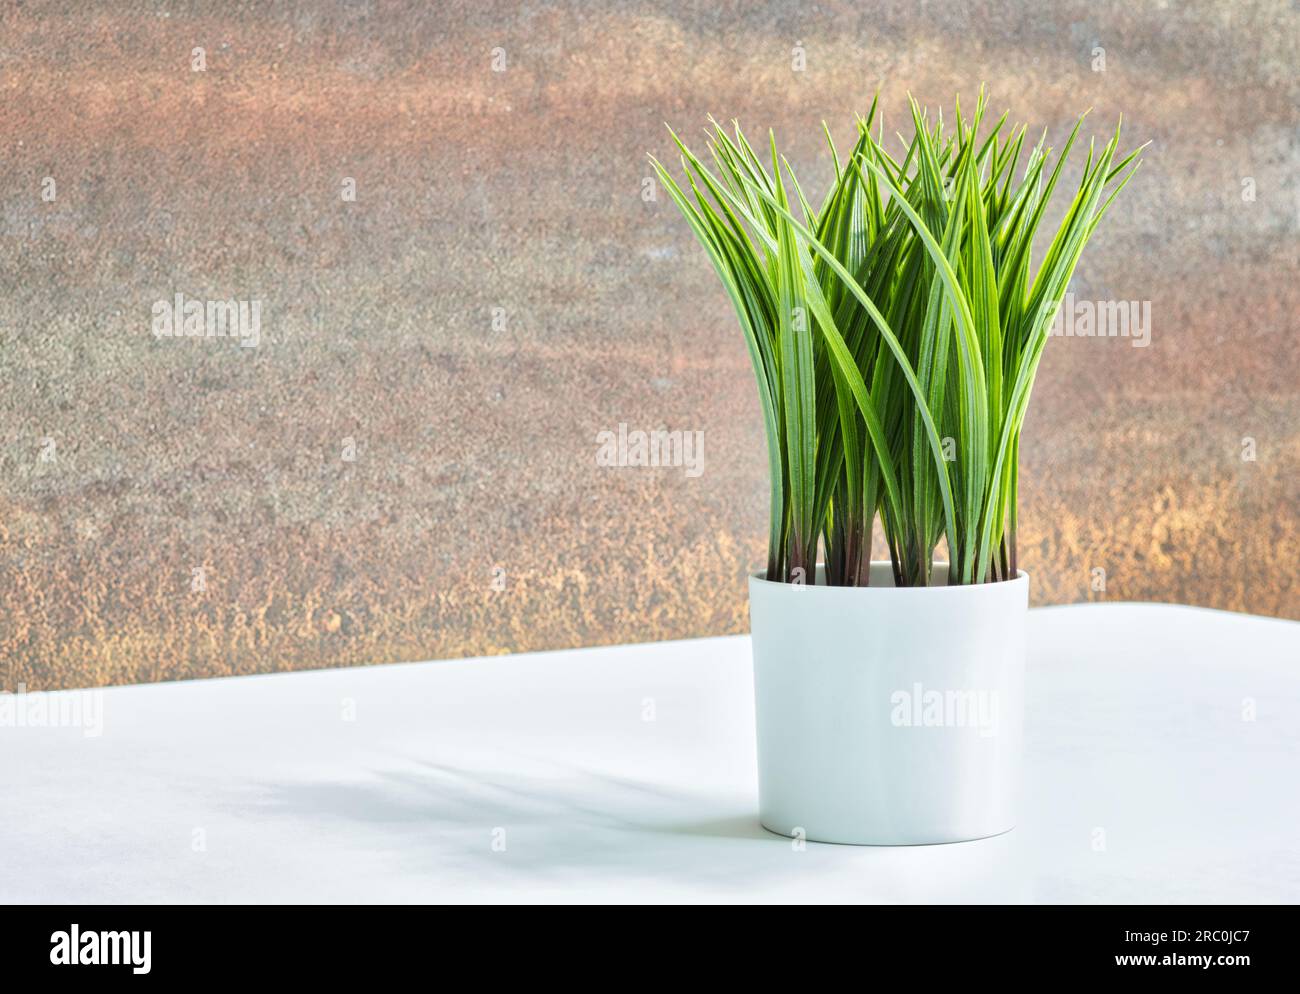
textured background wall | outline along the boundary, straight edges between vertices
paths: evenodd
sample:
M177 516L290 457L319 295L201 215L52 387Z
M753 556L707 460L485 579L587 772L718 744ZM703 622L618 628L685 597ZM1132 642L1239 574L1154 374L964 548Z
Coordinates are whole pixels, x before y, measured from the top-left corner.
M1139 350L1123 339L1055 339L1043 364L1022 452L1022 554L1038 603L1147 598L1300 618L1300 402L1297 9L1287 2L714 3L600 3L4 3L0 31L0 689L80 686L723 633L746 627L742 574L763 559L766 473L758 408L741 336L709 266L666 197L642 200L646 151L667 155L665 120L690 136L710 113L776 132L809 187L828 179L819 122L845 139L879 85L888 121L902 124L907 90L936 108L988 82L993 105L1061 139L1074 112L1091 105L1098 134L1123 111L1130 139L1154 141L1142 171L1086 256L1074 286L1080 298L1151 301L1152 344ZM261 299L261 343L153 336L151 307L174 296ZM704 431L704 472L597 467L595 435L619 425ZM1090 589L1093 568L1106 570L1105 594Z

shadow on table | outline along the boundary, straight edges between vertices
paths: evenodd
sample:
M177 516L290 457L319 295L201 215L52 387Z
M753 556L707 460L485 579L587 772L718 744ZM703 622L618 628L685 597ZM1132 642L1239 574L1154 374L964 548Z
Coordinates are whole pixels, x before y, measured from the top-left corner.
M335 817L378 826L409 823L448 829L562 824L566 833L582 830L609 830L702 837L780 841L760 826L756 813L704 820L673 820L672 814L699 810L700 798L645 782L570 767L537 776L491 774L425 761L408 770L376 770L371 781L359 782L310 781L261 785L267 793L263 803L284 814Z
M741 814L702 820L694 816L708 800L653 784L576 768L548 770L535 776L487 773L423 761L406 770L376 770L369 781L346 783L324 781L263 784L260 807L319 826L322 818L344 820L364 829L376 851L390 850L406 864L412 858L432 858L431 869L557 875L576 869L680 877L685 881L744 890L777 875L809 869L791 862L789 843L761 828L755 815ZM761 870L760 882L746 875ZM718 844L699 846L701 840L716 840ZM733 845L745 841L744 853Z
M770 841L781 842L783 838L763 828L756 815L740 815L733 817L674 825L661 829L688 836L706 837L724 839L758 839Z
M997 840L953 848L947 856L929 856L919 877L912 869L922 864L908 850L809 845L803 851L761 827L755 813L725 814L725 799L681 792L654 784L573 767L537 766L533 775L494 773L420 761L399 769L376 770L368 781L346 783L326 781L261 784L258 808L302 821L306 832L327 833L341 831L328 820L347 823L340 841L394 857L406 872L423 866L437 876L462 874L487 884L528 874L536 884L567 885L581 876L598 880L606 870L613 877L702 885L730 893L759 892L789 879L826 880L842 898L856 894L859 900L944 900L943 894L931 894L939 869L944 894L968 876L983 875L999 852ZM721 810L721 816L700 818L702 812Z

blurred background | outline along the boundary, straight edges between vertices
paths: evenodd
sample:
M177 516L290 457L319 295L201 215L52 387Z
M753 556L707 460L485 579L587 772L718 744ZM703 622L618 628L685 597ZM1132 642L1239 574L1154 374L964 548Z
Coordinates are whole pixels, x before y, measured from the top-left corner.
M908 91L936 111L988 84L991 107L1060 143L1077 113L1092 106L1088 131L1107 136L1122 112L1127 148L1150 139L1144 165L1087 250L1073 286L1079 300L1150 302L1150 339L1058 338L1048 344L1021 448L1021 558L1037 604L1150 599L1300 619L1299 113L1300 15L1292 2L682 3L87 2L3 4L0 36L0 690L73 687L710 635L747 630L745 573L765 559L767 484L761 421L745 347L724 292L672 203L650 179L647 151L670 161L665 122L696 141L709 113L776 136L811 194L831 178L820 122L844 145L879 88L887 128L904 128ZM258 340L155 336L156 305L184 299L261 301ZM703 432L700 468L598 466L598 433L626 430Z

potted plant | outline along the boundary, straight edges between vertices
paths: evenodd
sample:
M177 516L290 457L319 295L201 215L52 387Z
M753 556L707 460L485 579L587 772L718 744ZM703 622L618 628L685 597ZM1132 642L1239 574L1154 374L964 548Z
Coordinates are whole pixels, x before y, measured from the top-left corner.
M765 425L772 491L767 565L750 579L761 822L774 832L820 841L863 844L915 844L967 840L1006 832L1016 823L1028 578L1017 564L1017 451L1032 386L1054 314L1086 242L1137 166L1138 150L1119 157L1119 127L1103 148L1090 147L1073 199L1037 267L1030 265L1033 242L1083 122L1081 117L1055 162L1043 139L1029 149L1024 126L1006 127L1006 115L987 128L983 91L969 123L958 108L952 128L931 119L909 98L913 134L898 158L886 150L876 100L857 124L856 141L844 157L825 133L835 177L819 208L811 205L772 137L766 166L739 129L711 123L708 166L674 134L686 178L682 185L652 156L657 175L703 245L733 303L753 363ZM872 529L879 516L889 560L872 562ZM947 561L934 558L942 541Z

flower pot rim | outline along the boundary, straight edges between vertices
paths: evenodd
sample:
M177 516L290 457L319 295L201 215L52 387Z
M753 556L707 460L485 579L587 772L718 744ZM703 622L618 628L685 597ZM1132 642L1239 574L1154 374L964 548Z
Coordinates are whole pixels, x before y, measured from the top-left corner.
M987 590L1004 590L1020 585L1028 585L1029 575L1024 569L1018 570L1015 579L982 583L949 585L945 583L923 587L915 586L900 587L892 586L834 586L814 583L802 585L766 580L766 569L749 572L748 576L751 584L760 584L776 587L830 592L834 591L893 592L901 597L907 593L928 592ZM893 568L889 560L872 560L871 567ZM933 566L934 573L946 572L949 563L936 561ZM815 568L814 579L820 574L824 574L825 563L818 563Z

